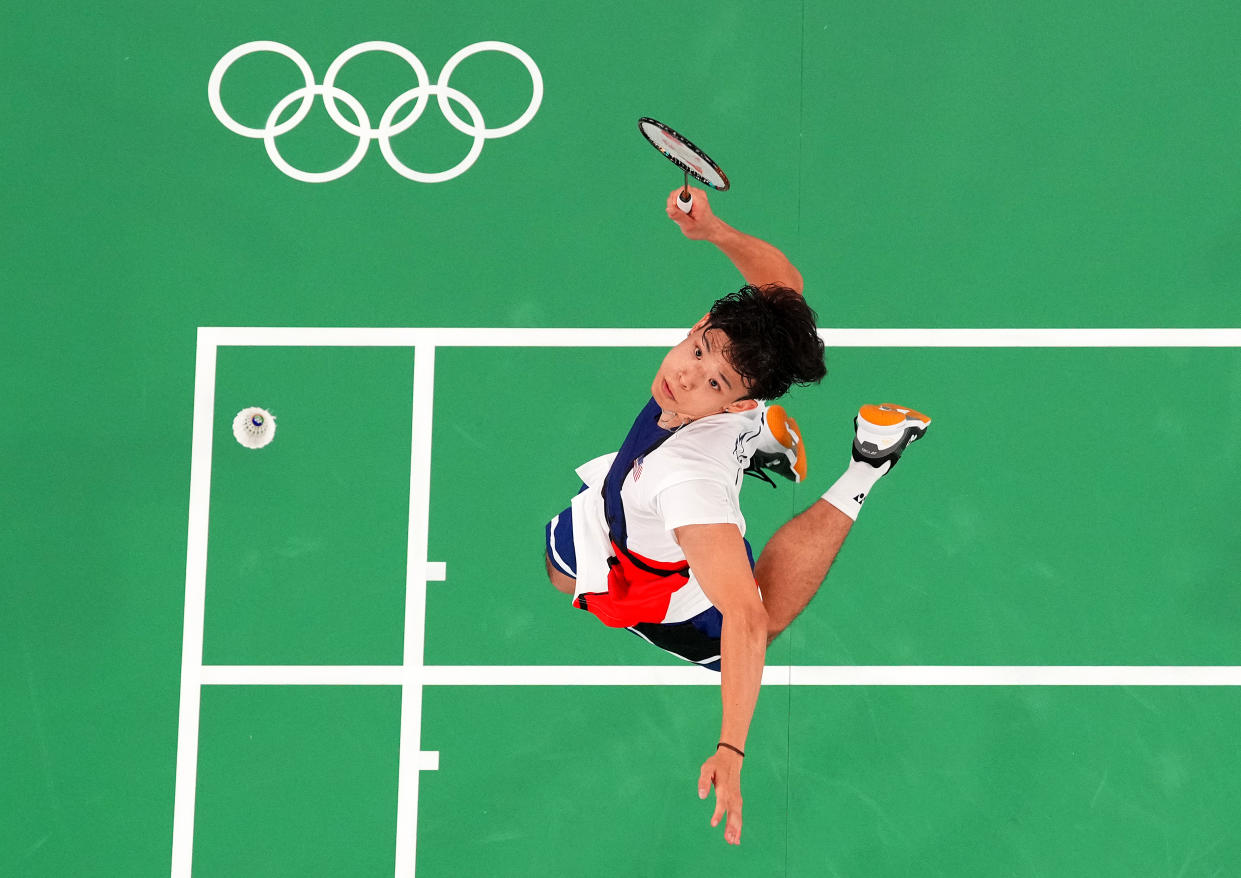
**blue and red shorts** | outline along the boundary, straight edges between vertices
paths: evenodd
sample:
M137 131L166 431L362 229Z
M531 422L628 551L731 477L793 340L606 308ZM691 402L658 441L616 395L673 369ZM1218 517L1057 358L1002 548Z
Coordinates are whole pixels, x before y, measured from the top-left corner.
M650 643L682 659L716 671L720 670L722 615L716 607L710 607L692 618L681 622L669 623L637 622L632 624L618 623L608 613L590 605L587 595L581 595L575 603L580 608L594 611L606 624L623 627ZM573 539L572 510L570 506L549 522L545 529L545 543L547 558L558 571L576 580L577 561ZM754 563L750 546L746 540L746 548L752 568Z

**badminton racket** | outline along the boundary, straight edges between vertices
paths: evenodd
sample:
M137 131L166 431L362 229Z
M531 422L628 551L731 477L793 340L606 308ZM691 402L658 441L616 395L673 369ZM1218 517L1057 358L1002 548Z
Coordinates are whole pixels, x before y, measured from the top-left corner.
M692 195L689 191L688 182L690 176L710 187L725 192L731 184L720 167L692 142L667 125L648 117L641 117L638 124L641 134L661 153L684 172L683 188L675 203L685 213L690 213L693 204Z

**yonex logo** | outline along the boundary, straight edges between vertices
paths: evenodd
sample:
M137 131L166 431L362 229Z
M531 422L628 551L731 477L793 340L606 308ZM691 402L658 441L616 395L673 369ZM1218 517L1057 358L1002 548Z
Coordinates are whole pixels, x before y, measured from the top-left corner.
M863 503L866 494L864 493L860 493L852 498L854 501L860 505Z
M543 81L538 67L528 54L512 44L495 41L478 42L461 49L448 60L434 83L430 82L425 67L415 54L400 45L382 41L367 41L348 48L330 63L322 84L317 84L307 60L292 48L274 41L252 41L233 48L217 62L208 80L208 97L213 113L226 128L245 137L263 140L270 160L281 172L299 181L317 183L339 179L354 169L364 159L372 140L377 140L385 160L397 173L416 182L435 183L453 179L468 170L477 159L486 140L504 137L523 128L537 114L543 94ZM470 98L449 85L450 76L460 61L485 50L510 54L526 67L534 88L528 108L515 121L497 128L487 128L477 105ZM263 128L251 128L235 121L222 106L219 87L226 72L236 60L254 52L272 52L285 56L297 65L305 84L289 93L272 108ZM392 151L391 138L406 131L420 118L430 95L436 96L440 110L453 128L475 139L465 159L443 172L421 172L405 166ZM279 153L275 138L295 128L308 116L316 96L322 96L330 117L343 130L360 139L357 147L343 165L327 171L309 172L292 167ZM387 52L404 60L412 70L418 85L398 95L383 112L377 127L372 127L364 107L353 95L334 84L346 62L366 52ZM459 119L449 100L459 103L470 117L469 124ZM302 102L290 118L280 123L280 116L294 101ZM342 101L356 117L356 124L346 118L336 103ZM414 105L402 121L395 122L397 114L412 101Z

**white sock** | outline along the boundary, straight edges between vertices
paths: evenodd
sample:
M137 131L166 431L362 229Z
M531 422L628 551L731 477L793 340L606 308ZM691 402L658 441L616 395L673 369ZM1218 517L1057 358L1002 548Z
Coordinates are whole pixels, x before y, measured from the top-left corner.
M863 503L879 478L891 468L891 462L887 461L882 466L877 468L862 462L853 460L842 476L821 497L855 521L859 514Z

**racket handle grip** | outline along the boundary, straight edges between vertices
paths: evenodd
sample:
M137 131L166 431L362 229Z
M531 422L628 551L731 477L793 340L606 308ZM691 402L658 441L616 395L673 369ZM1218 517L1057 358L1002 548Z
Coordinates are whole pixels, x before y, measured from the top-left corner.
M685 213L690 214L693 204L693 196L687 191L683 190L678 196L676 202L678 208Z

